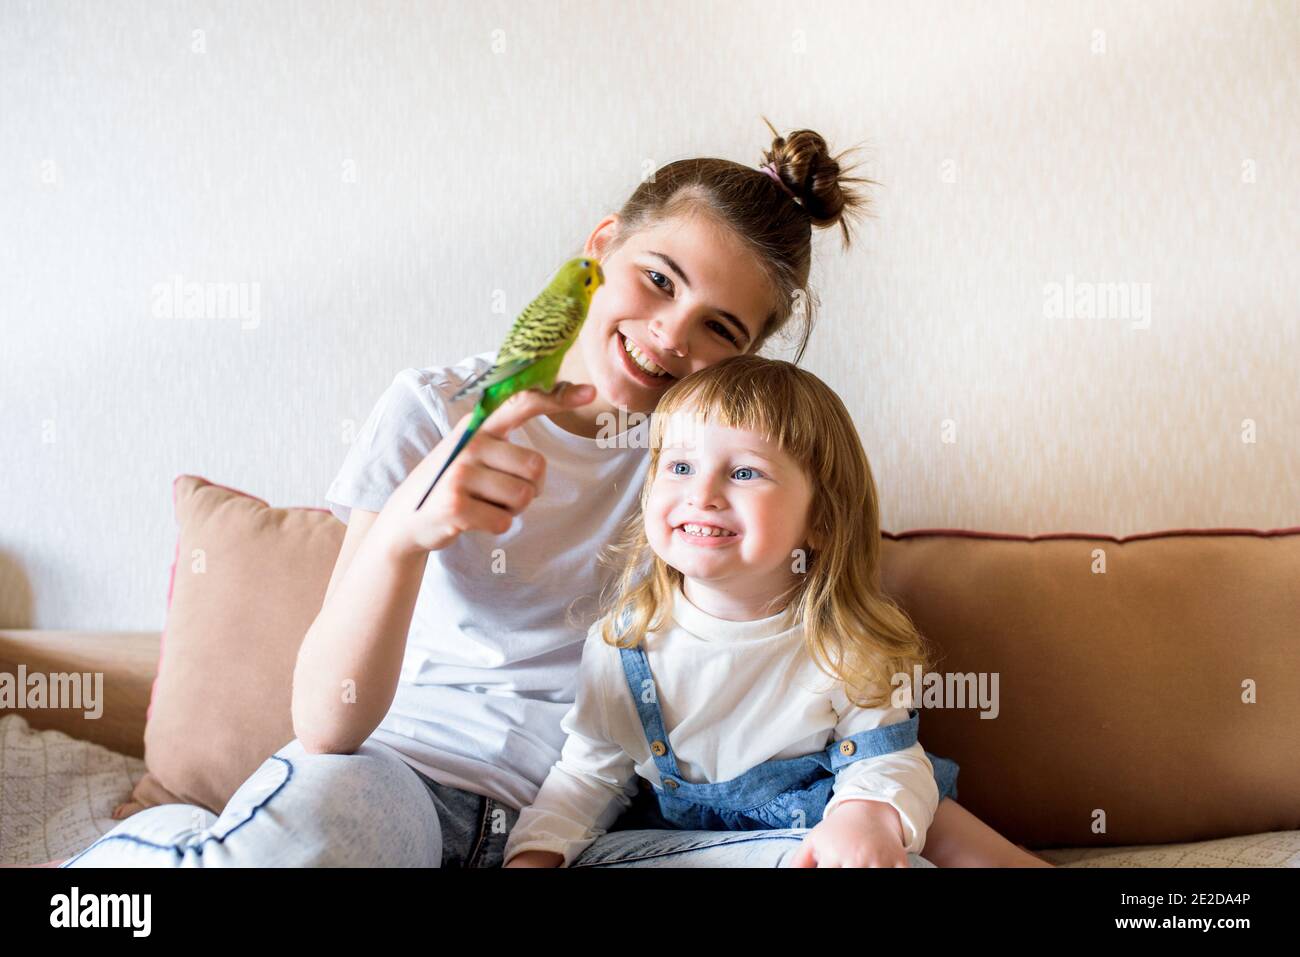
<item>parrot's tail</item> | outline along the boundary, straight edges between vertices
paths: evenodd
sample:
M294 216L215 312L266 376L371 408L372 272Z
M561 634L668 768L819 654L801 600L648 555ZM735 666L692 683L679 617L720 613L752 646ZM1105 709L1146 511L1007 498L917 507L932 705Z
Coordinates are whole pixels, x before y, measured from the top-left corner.
M462 436L444 463L419 502L416 507L416 512L423 505L442 476L476 432L488 415L487 414L481 401L476 407Z

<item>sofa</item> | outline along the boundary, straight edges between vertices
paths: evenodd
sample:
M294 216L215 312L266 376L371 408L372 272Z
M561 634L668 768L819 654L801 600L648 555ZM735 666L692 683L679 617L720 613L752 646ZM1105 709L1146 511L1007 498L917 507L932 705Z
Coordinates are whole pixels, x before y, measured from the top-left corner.
M932 649L933 663L912 685L926 749L959 762L958 801L1010 839L1065 867L1300 867L1300 528L1271 529L1184 529L1124 537L1079 533L1027 536L945 529L884 532L880 546L881 586L912 618ZM324 508L275 508L257 497L187 474L172 483L178 530L163 633L0 629L0 675L103 675L95 711L27 700L0 707L0 866L51 864L66 858L130 815L154 804L188 802L216 811L264 758L292 739L289 680L299 643L322 601L345 527Z

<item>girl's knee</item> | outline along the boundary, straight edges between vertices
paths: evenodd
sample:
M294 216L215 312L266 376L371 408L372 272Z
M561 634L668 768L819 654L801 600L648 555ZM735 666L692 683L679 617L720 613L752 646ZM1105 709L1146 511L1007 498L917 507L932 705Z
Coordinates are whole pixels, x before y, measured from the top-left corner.
M192 805L162 805L134 814L64 866L152 866L175 867L268 866L438 866L443 849L437 811L423 782L400 758L370 746L348 755L307 753L296 738L265 760L231 797L219 816Z
M353 754L308 753L297 738L271 756L247 784L260 774L264 779L235 794L211 832L222 840L239 828L248 828L277 849L270 864L300 866L438 866L442 853L440 822L429 792L414 770L394 754L367 742Z

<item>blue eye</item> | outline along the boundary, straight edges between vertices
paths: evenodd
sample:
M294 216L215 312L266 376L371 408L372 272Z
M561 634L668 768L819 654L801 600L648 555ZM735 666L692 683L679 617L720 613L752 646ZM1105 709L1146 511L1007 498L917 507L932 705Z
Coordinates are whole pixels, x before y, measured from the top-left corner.
M651 277L651 280L657 287L666 291L670 291L673 281L661 273L651 270L646 270L646 274ZM657 276L669 284L666 286L659 284L653 277Z
M736 467L731 476L745 482L763 476L762 472L752 467ZM669 463L667 467L670 474L677 475L685 475L692 474L693 468L688 462L676 460Z

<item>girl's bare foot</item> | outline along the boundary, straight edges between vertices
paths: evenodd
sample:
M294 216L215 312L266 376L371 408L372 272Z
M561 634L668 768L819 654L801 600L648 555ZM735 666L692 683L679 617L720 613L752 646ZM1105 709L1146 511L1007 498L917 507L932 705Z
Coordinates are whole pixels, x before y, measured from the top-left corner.
M1032 858L1038 863L1027 864L1026 866L1040 866L1054 867L1056 866L1045 858L1029 849L1022 844L1015 845Z

